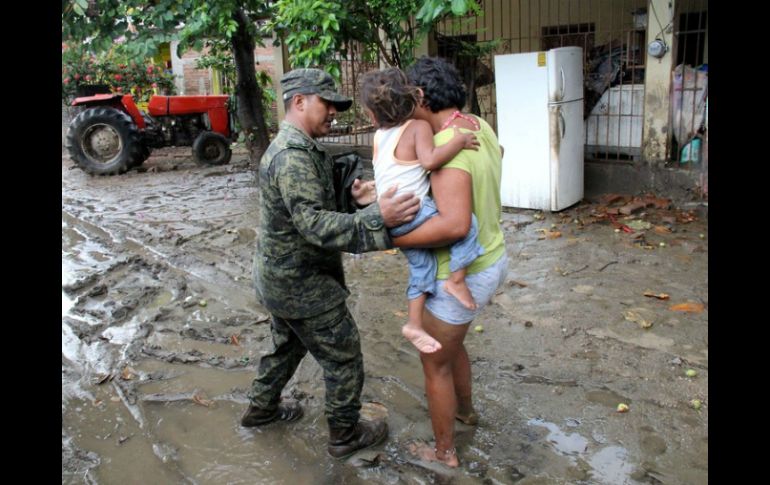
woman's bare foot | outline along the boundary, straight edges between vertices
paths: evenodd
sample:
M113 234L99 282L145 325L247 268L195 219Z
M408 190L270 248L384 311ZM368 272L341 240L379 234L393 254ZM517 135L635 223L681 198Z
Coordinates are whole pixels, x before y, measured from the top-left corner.
M461 283L453 282L451 280L447 280L444 285L446 292L454 297L465 307L470 310L474 310L477 309L477 305L469 289L463 280Z
M476 411L472 411L466 414L458 412L456 415L456 419L467 425L474 426L478 424L479 419L478 414L474 412Z
M459 466L459 461L457 457L455 449L438 451L425 442L418 441L407 444L407 448L410 454L422 460L430 462L438 462L452 468L455 468Z
M422 353L434 353L442 348L441 344L421 328L408 323L402 327L402 335L406 338Z

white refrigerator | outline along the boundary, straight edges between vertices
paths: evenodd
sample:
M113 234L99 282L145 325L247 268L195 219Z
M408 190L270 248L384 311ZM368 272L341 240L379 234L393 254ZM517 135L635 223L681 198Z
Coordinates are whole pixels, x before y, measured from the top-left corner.
M583 51L581 47L563 47L544 52L498 55L494 56L499 140L504 149L501 186L501 201L503 206L551 211L559 211L580 201L584 193Z

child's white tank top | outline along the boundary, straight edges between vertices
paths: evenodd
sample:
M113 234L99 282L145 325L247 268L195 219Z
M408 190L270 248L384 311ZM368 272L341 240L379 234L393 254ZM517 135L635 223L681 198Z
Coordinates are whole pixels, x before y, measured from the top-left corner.
M395 150L402 135L406 128L413 120L408 120L401 125L390 128L377 130L374 137L373 148L373 162L375 181L378 197L395 184L398 184L397 194L412 192L421 200L428 192L430 188L428 173L420 164L419 160L405 161L396 158Z

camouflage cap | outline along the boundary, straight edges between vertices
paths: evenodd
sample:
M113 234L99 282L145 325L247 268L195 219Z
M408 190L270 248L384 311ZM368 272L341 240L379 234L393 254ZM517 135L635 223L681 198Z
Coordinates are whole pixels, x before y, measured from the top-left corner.
M280 81L284 102L296 94L316 94L323 99L333 103L337 111L341 112L350 108L352 104L352 99L337 93L332 76L323 70L311 68L295 69L283 75Z

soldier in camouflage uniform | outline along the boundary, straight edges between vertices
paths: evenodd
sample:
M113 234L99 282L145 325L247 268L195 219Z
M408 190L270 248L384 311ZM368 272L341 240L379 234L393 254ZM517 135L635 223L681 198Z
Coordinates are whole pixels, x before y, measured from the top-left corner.
M271 330L274 348L262 358L249 394L250 404L241 421L242 426L257 426L279 420L292 421L301 417L302 409L297 402L280 400L281 392L308 350L323 368L326 391L325 413L330 433L328 452L335 457L346 456L359 449L381 442L387 435L387 423L359 421L360 399L364 375L359 333L345 302L349 292L346 288L340 251L356 253L391 248L392 244L386 229L413 219L420 202L411 194L394 198L395 186L377 201L373 182L355 181L349 189L357 207L368 206L357 211L352 207L338 207L333 178L333 161L322 145L314 139L328 134L335 114L351 107L352 100L337 93L331 75L317 69L296 69L284 75L280 82L287 115L261 161L259 170L260 206L260 235L254 263L255 285L259 299L272 315Z

